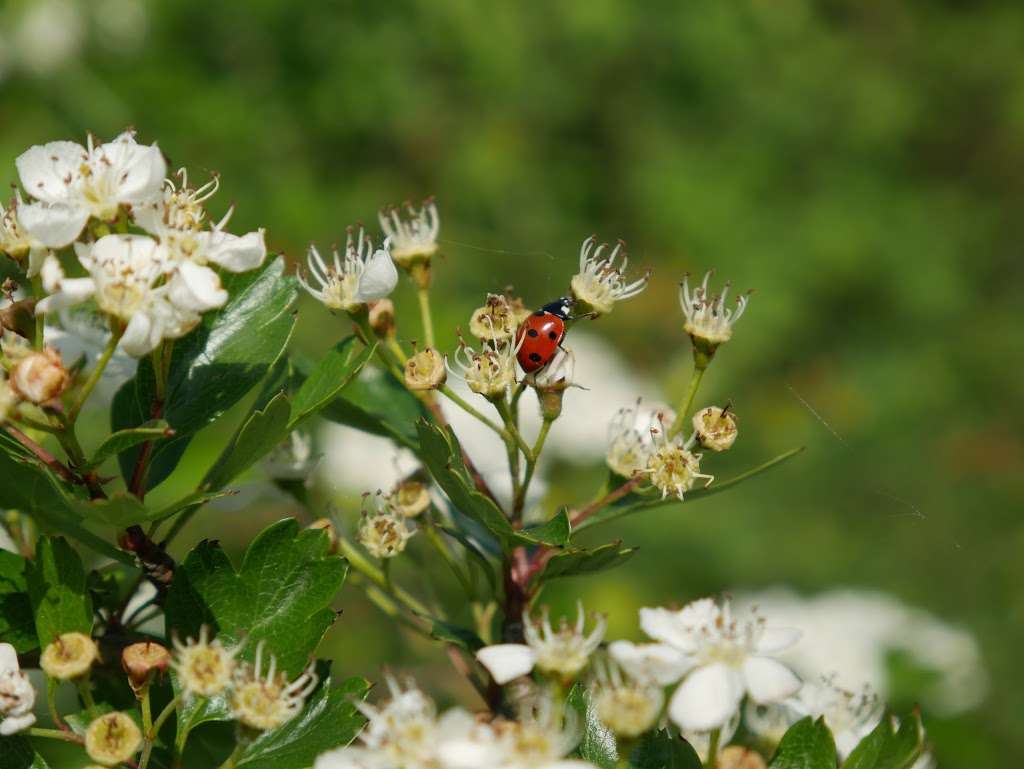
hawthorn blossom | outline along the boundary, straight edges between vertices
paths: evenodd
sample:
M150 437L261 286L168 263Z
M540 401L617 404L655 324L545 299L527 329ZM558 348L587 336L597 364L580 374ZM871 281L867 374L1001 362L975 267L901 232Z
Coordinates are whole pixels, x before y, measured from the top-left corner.
M31 147L16 159L16 165L24 190L38 202L18 205L19 221L29 235L50 248L63 248L75 240L91 217L104 221L112 221L122 209L145 203L159 194L166 171L166 163L156 144L147 146L137 144L132 131L126 131L109 143L95 145L93 137L89 135L86 148L72 141L57 141Z
M382 247L374 251L370 238L361 229L354 239L351 227L347 233L344 259L335 248L332 253L333 259L330 265L324 261L315 245L310 245L307 261L312 282L301 271L297 276L300 283L311 295L330 309L351 312L361 309L369 302L387 297L397 285L398 275L390 251L390 240L386 238Z
M608 425L606 463L613 472L624 478L629 478L646 469L649 460L655 449L655 434L663 429L662 425L666 422L671 423L675 418L675 412L667 406L655 405L644 406L639 398L634 405L619 409Z
M625 242L619 240L608 255L603 256L608 244L604 242L595 248L596 236L591 236L583 242L580 251L579 272L571 278L571 292L584 313L591 312L599 314L606 314L612 311L615 303L638 295L646 288L650 276L649 272L639 279L628 284L623 276L628 265L628 258L624 251ZM621 253L622 259L619 265L614 264Z
M0 203L0 251L25 266L27 277L32 278L38 274L44 258L50 251L49 247L30 234L22 223L19 214L19 207L25 213L25 206L19 192L6 208ZM29 209L28 215L31 222L42 214L42 210ZM49 226L59 229L62 225L54 219ZM72 221L70 228L76 226ZM57 239L64 238L62 233Z
M115 711L98 717L92 721L87 729L84 740L85 749L91 760L106 766L113 766L130 761L142 746L143 738L142 731L136 723L127 713Z
M99 658L99 651L97 645L89 636L79 632L68 632L58 636L45 647L40 657L40 666L48 677L59 680L68 680L80 678L86 675Z
M17 654L13 646L8 643L0 643L0 736L9 736L28 728L34 724L36 719L32 712L35 702L35 691L25 673L20 670Z
M717 452L724 451L732 447L738 435L737 421L735 413L730 410L728 403L724 409L716 406L709 406L699 410L692 416L693 436L702 447Z
M567 680L575 677L588 664L590 656L599 646L606 629L606 621L602 615L597 615L594 629L588 634L584 633L585 616L582 604L577 604L577 621L571 627L563 617L556 631L552 627L546 606L542 611L542 620L535 625L525 611L523 616L525 644L501 644L484 647L477 652L477 658L491 674L497 684L504 684L516 678L526 675L535 667L545 673L554 675Z
M471 391L490 399L503 398L508 390L516 381L516 355L519 345L482 342L479 351L468 345L460 337L460 343L453 357L455 366L448 364L448 370L464 381Z
M275 729L293 718L302 710L306 699L316 687L318 681L313 662L293 681L289 682L285 673L277 671L276 657L268 654L269 660L265 675L262 667L265 642L261 640L257 645L255 665L243 665L236 670L231 696L232 715L249 728L264 731Z
M680 286L680 303L686 319L684 329L696 343L701 344L712 349L729 340L732 334L732 326L743 314L749 301L749 295L738 295L733 309L726 308L726 299L730 285L727 282L721 294L710 294L708 284L712 273L708 272L700 285L691 292L688 285L689 275L685 276Z
M176 637L172 638L175 651L172 665L186 700L197 696L212 697L222 693L230 686L235 674L237 664L235 658L241 650L241 644L228 647L222 644L219 639L210 640L208 626L202 625L197 639L189 638L184 644Z
M640 609L640 624L645 633L658 643L642 646L619 641L609 649L613 657L626 671L643 673L646 668L661 674L661 683L682 679L669 704L668 715L682 730L704 731L722 727L735 715L744 695L756 703L779 702L795 694L800 687L800 681L790 669L776 660L774 655L792 646L799 637L799 631L765 626L765 621L753 611L749 619L735 620L728 599L717 605L713 599L700 599L677 611L661 608Z
M663 688L648 678L635 678L629 675L612 659L606 659L597 668L596 680L592 692L594 707L599 719L618 736L628 738L638 737L654 726L664 703Z
M683 500L686 492L690 491L698 479L706 479L705 487L714 480L714 476L700 472L700 461L703 455L693 453L677 439L669 439L663 425L658 429L652 429L652 434L655 438L653 451L648 455L646 468L640 472L648 476L652 484L661 491L663 499L671 495Z
M439 218L436 205L432 199L428 199L417 209L410 203L405 204L404 217L402 210L396 206L387 207L379 212L379 220L382 230L392 246L391 252L395 262L402 267L408 267L415 263L428 261L438 251Z

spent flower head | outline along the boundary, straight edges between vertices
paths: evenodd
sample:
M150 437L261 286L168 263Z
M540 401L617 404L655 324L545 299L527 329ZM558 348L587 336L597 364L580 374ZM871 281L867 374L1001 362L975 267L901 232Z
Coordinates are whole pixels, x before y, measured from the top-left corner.
M148 641L131 644L124 648L121 659L122 667L128 676L131 687L138 695L142 690L152 679L157 674L161 675L169 668L171 661L171 655L167 648L158 643Z
M236 669L236 657L241 650L241 644L228 647L222 644L219 639L210 640L209 627L202 625L197 639L190 638L183 644L176 636L173 640L175 652L172 664L185 697L190 698L195 696L212 697L224 692L231 685Z
M683 329L690 335L696 351L710 358L719 345L729 340L732 335L732 326L743 314L749 301L749 294L736 296L735 308L727 308L726 303L730 283L726 284L721 294L711 294L708 285L712 272L708 271L701 284L691 291L689 287L689 275L685 275L680 287L680 302L686 321Z
M398 482L387 495L387 503L389 508L406 518L414 518L423 513L431 504L430 491L428 485L414 478L407 478Z
M505 343L514 340L519 326L530 313L520 298L512 299L503 294L488 294L485 304L473 311L469 323L469 330L471 334L482 341L494 343Z
M371 555L377 558L392 558L403 552L409 539L417 532L409 527L404 516L391 510L379 495L371 503L371 509L363 512L357 533L357 539Z
M732 447L738 435L737 417L728 404L724 409L716 406L709 406L699 410L693 415L692 422L694 431L693 435L701 447L717 452L724 451Z
M619 409L609 423L606 456L606 465L615 473L624 478L630 478L647 468L648 461L655 448L655 430L660 431L664 423L672 423L675 418L675 413L670 407L659 405L644 405L640 398L634 405Z
M705 487L713 481L713 476L700 472L701 455L693 453L684 447L678 439L668 439L663 424L650 430L655 441L653 450L648 456L646 468L641 472L649 477L651 483L662 492L662 499L672 495L683 501L686 492L690 491L698 479L706 479Z
M33 711L36 693L26 673L21 672L15 648L9 643L0 643L0 736L9 736L31 727L36 721Z
M432 199L426 199L418 209L408 202L402 207L392 206L382 209L379 213L379 220L382 230L391 241L393 258L398 265L404 268L408 268L416 264L428 263L438 249L439 219L436 205Z
M85 749L91 759L104 766L112 766L129 761L138 751L141 746L143 738L140 728L127 713L115 711L96 718L89 724L85 736Z
M571 278L571 290L580 314L595 313L599 315L610 313L615 303L638 295L647 287L650 273L628 284L624 276L628 263L628 258L624 251L625 243L620 240L606 256L604 251L610 246L606 243L597 244L596 236L591 236L583 242L580 251L579 272ZM621 254L621 263L616 263Z
M347 232L344 258L335 247L332 251L332 260L329 265L321 256L315 245L310 245L307 260L311 281L302 270L297 276L300 283L311 295L330 309L352 312L364 309L369 302L385 298L395 289L398 277L391 253L389 240L385 239L381 248L374 250L371 240L360 227L356 236L350 227Z
M257 645L255 665L243 664L236 671L231 694L231 707L233 716L245 726L255 730L268 731L277 728L293 718L302 710L306 699L316 687L318 679L312 662L295 680L289 683L286 673L277 671L276 658L268 653L269 661L264 676L263 661L265 642L261 640Z
M40 666L49 678L64 680L80 678L88 673L93 665L99 658L99 650L95 642L87 635L77 632L68 632L60 635L45 647L40 657Z
M455 365L448 368L458 377L464 380L471 391L492 400L503 398L508 390L516 381L516 357L518 345L482 342L479 351L468 344L460 337L460 343L453 357Z
M404 369L404 382L409 389L418 391L433 390L444 384L447 378L447 367L445 359L438 351L431 347L427 347L415 353L406 361Z
M652 728L660 715L664 700L663 688L649 680L634 678L625 673L613 659L605 659L596 665L596 676L592 691L592 698L598 718L618 737L635 738Z

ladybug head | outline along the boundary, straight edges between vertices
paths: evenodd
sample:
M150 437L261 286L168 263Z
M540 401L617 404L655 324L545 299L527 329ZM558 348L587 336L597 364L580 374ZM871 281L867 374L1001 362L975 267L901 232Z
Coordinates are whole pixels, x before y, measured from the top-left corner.
M543 306L542 311L553 314L565 320L569 319L571 311L575 303L575 299L571 297L560 297L559 299Z

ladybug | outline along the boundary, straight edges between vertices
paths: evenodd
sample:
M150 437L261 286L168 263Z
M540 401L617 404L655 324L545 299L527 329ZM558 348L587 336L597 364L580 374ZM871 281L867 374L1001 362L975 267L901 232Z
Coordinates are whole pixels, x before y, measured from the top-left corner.
M528 374L538 371L550 362L560 347L566 332L566 321L570 319L570 313L573 302L571 298L563 297L534 312L523 321L517 332L516 342L518 347L517 357L520 367Z

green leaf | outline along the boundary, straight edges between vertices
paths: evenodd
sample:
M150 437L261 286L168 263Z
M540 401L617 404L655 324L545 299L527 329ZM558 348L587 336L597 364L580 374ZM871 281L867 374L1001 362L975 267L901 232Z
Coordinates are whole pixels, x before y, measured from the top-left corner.
M474 631L463 627L434 618L428 618L432 622L431 635L435 639L458 646L469 651L474 652L483 647L484 643Z
M517 534L520 539L526 540L531 543L541 544L556 547L563 547L568 544L571 533L571 526L566 508L562 507L551 519L541 524L525 528Z
M835 769L837 762L836 751L833 738L822 717L816 720L806 717L790 727L783 737L774 756L768 765L773 769Z
M38 647L38 640L25 574L28 564L24 558L5 550L0 550L0 639L13 645L20 655Z
M240 568L237 572L217 542L204 541L195 547L178 567L165 604L168 629L174 628L183 637L195 637L204 623L226 644L245 642L242 658L253 659L258 642L266 641L266 650L278 659L278 668L294 676L300 672L335 617L329 605L344 581L347 567L342 558L328 555L329 541L324 531L301 530L296 519L285 519L267 528L253 540L245 554ZM207 720L222 720L229 717L223 698L207 701L198 699L183 708L179 726L186 731Z
M86 500L76 499L70 502L71 508L88 520L98 521L120 529L136 524L164 519L192 505L201 504L224 495L226 493L211 493L203 491L194 492L164 508L156 510L150 510L133 495L123 491L116 492L107 499Z
M423 404L414 396L390 373L374 367L366 366L360 375L351 381L342 393L325 407L321 413L327 419L371 433L391 438L401 445L419 452L419 439L416 427L418 421L429 416Z
M583 686L575 684L569 694L568 703L577 713L582 723L582 734L577 750L581 758L602 769L615 769L618 765L617 745L615 736L598 718L589 691Z
M647 732L631 753L628 766L637 769L701 769L702 763L698 755L689 743L681 737L674 737L666 730Z
M0 769L49 769L49 765L33 748L28 739L18 735L8 737L0 737Z
M212 489L221 488L279 445L289 434L289 421L293 408L284 393L279 393L261 410L254 410L236 434L232 442L224 451L201 483L203 488Z
M177 433L174 439L157 443L152 452L148 485L150 489L169 475L194 434L217 419L262 380L286 347L294 326L293 306L297 298L297 283L293 277L284 275L284 258L277 258L261 271L231 276L224 281L231 297L222 309L207 314L198 329L175 343L170 365L162 416ZM140 426L152 417L155 385L151 360L141 359L135 377L124 384L115 396L111 411L112 429L121 430ZM119 454L123 476L130 480L139 450L133 448Z
M337 397L340 392L359 372L374 353L377 344L366 347L353 335L340 342L321 359L314 370L309 374L294 397L291 420L289 427L293 429L310 416L316 413Z
M925 732L917 711L900 720L898 729L894 723L894 719L888 715L884 717L872 732L862 739L843 764L842 769L910 769L925 750Z
M84 737L89 726L95 719L114 711L114 707L108 703L102 702L98 702L93 709L86 709L64 715L63 719L75 734L81 737ZM130 715L135 717L134 711L126 711Z
M156 419L147 422L139 427L122 430L112 433L101 445L96 451L89 464L94 467L100 465L108 458L139 444L144 442L173 436L174 432L166 421L162 419Z
M591 549L575 548L556 553L549 559L537 579L541 582L558 578L597 573L620 566L631 558L636 553L636 548L621 548L621 540Z
M329 677L312 696L301 713L282 727L262 734L246 747L235 766L239 769L278 769L285 767L309 767L318 755L328 750L347 745L353 741L366 721L352 702L357 699L363 699L369 690L369 683L363 678L350 678L337 687L331 688Z
M91 599L87 589L86 574L80 557L63 537L43 537L37 543L35 559L27 571L27 586L34 616L40 648L44 648L61 634L69 632L91 633L93 618Z

